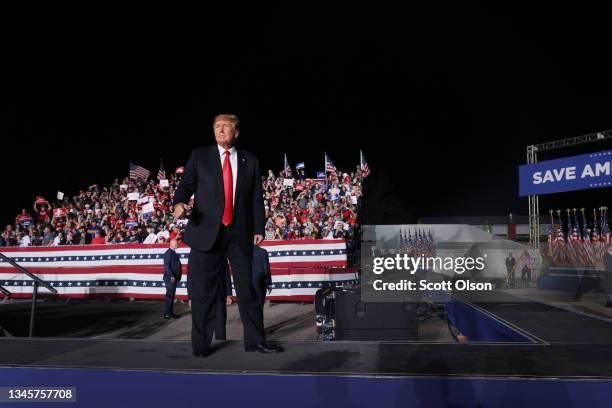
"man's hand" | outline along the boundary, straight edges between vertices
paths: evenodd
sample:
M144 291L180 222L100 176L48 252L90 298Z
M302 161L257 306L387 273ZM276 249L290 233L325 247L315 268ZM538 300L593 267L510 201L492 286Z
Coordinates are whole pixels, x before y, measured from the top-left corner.
M254 243L255 245L259 245L264 239L263 235L256 234L255 236L254 234Z
M176 281L175 277L171 277L170 279L172 284L175 284L176 282Z
M226 296L226 305L229 306L233 304L234 303L233 300L232 296L228 296L230 295Z
M174 206L174 211L173 216L175 220L178 219L180 219L184 214L186 209L184 203L176 203Z

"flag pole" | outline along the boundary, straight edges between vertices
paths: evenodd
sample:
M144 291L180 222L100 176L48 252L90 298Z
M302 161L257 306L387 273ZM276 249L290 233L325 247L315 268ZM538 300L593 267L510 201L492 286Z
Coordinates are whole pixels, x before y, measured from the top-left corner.
M359 162L359 166L360 170L362 170L363 156L362 150L360 148L359 153L360 153Z

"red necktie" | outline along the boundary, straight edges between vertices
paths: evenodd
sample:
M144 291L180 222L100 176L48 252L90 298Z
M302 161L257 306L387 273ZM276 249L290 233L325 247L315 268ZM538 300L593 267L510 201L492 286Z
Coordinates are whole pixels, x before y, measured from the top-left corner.
M223 225L227 226L232 223L233 211L233 177L231 165L230 160L230 151L226 149L225 153L225 157L223 167L223 173L224 189L225 203L223 216L222 221Z

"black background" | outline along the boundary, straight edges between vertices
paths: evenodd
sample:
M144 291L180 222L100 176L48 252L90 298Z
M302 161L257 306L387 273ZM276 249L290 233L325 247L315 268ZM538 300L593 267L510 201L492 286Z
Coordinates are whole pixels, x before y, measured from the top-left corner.
M154 17L108 10L98 22L90 12L72 21L36 19L20 13L18 23L9 30L2 59L4 71L0 128L3 176L0 221L10 223L21 206L30 209L36 194L54 198L57 190L72 194L94 183L105 185L127 174L130 160L156 173L162 157L167 171L184 164L192 148L213 142L211 119L218 112L235 112L242 120L240 147L259 155L264 168L281 169L283 153L287 153L292 165L304 160L308 174L322 169L324 150L340 169L355 169L362 148L374 173L368 180L368 200L375 223L410 222L420 216L527 214L527 199L518 197L518 166L526 161L526 145L570 137L612 128L612 66L609 59L609 26L602 11L594 10L452 10L400 10L382 6L376 10L360 9L360 19L350 16L351 9L274 10L274 16L262 9L246 24L238 20L233 10L197 14L191 9L159 14ZM546 196L541 198L541 210L609 204L609 189ZM610 144L597 143L583 148L541 155L544 159L610 148Z

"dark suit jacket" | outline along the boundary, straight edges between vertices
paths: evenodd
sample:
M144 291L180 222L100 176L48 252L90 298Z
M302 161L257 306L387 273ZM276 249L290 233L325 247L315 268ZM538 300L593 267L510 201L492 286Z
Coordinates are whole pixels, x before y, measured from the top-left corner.
M184 242L193 248L200 250L207 251L212 248L218 234L224 210L224 192L221 161L217 144L193 150L187 164L174 196L174 204L181 202L186 204L194 193L194 206L184 236ZM251 254L254 234L264 235L264 224L265 218L260 170L258 160L255 156L245 151L237 150L237 172L236 189L233 216L233 225L238 237L238 244L242 252L246 254Z
M164 266L164 280L170 280L171 277L175 277L177 283L180 281L182 275L180 259L177 253L173 249L169 249L163 254Z

